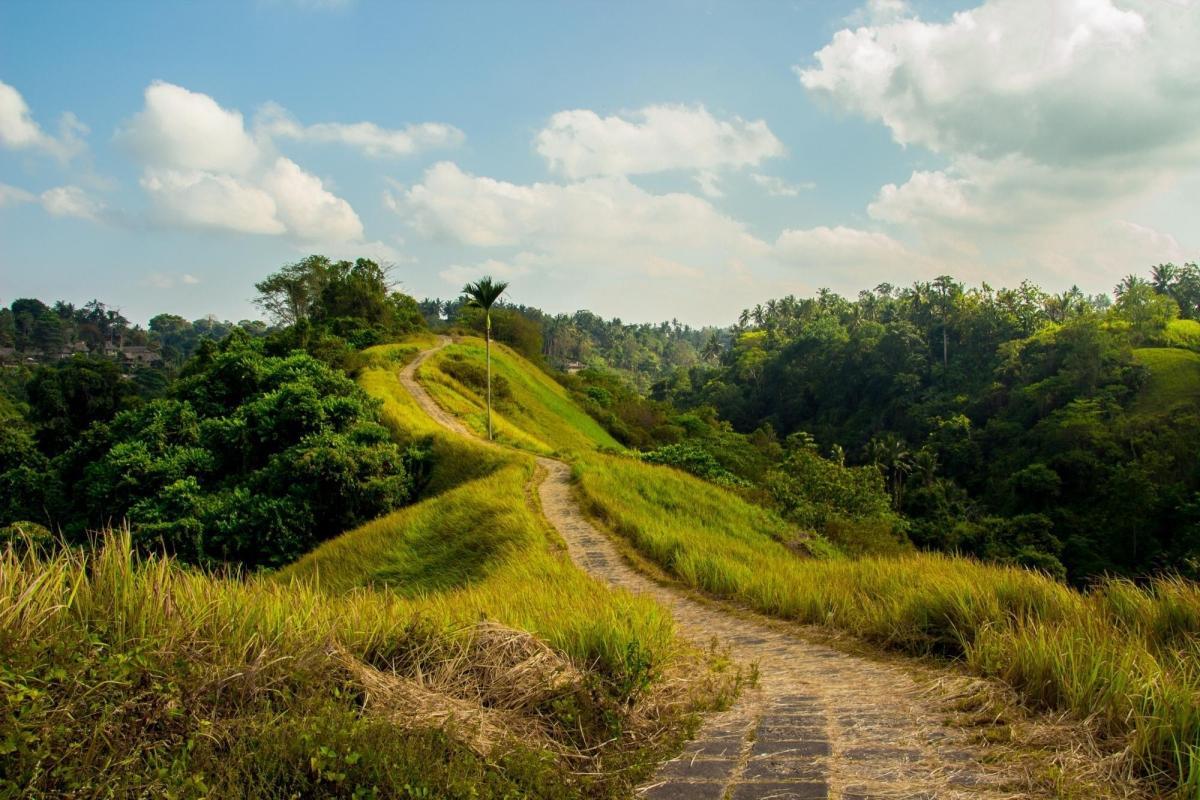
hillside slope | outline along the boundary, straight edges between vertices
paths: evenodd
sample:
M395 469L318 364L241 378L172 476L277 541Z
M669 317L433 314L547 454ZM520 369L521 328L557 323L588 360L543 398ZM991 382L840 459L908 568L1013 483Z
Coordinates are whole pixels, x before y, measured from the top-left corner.
M514 425L506 440L513 445L571 453L580 498L592 514L683 583L784 618L844 630L886 647L956 658L978 674L1001 678L1036 706L1073 712L1089 720L1097 732L1123 743L1125 763L1166 791L1190 798L1200 792L1200 715L1191 701L1200 687L1194 666L1200 659L1200 589L1181 581L1161 580L1143 589L1118 580L1083 595L1036 573L939 555L833 560L802 559L782 547L769 515L724 491L715 507L703 500L719 488L626 458L599 454L566 418L546 419L553 411L526 398L521 413L506 418ZM451 401L437 388L444 383L434 360L420 375L430 394L450 412L471 414L480 398L463 397L464 385ZM535 369L503 350L496 357L508 369ZM1159 397L1177 396L1181 390L1169 385L1159 390ZM537 426L521 430L520 419L534 419ZM458 346L480 349L473 341Z
M397 370L434 340L418 337L364 353L359 381L379 399L389 427L401 442L431 450L433 468L420 501L331 540L278 573L226 578L185 569L168 560L134 558L128 535L113 534L95 554L65 552L47 559L9 547L0 553L0 797L170 797L595 798L622 797L689 728L695 712L725 702L738 677L726 665L682 644L669 615L653 600L607 587L574 567L528 489L535 468L532 457L442 433L397 381Z
M1133 351L1134 361L1150 370L1148 382L1142 389L1135 403L1135 410L1144 413L1163 413L1178 405L1185 404L1193 407L1200 402L1200 354L1188 349L1165 348L1140 348Z

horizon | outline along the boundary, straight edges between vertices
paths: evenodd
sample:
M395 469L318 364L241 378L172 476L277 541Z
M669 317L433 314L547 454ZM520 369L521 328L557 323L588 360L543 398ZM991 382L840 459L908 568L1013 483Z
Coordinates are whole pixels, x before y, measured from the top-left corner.
M946 273L969 285L1014 286L1027 279L1047 290L1109 294L1118 279L1160 263L1197 261L1200 245L1194 226L1200 178L1200 56L1190 44L1200 32L1197 2L902 2L740 6L730 3L599 6L386 5L364 0L265 0L200 6L11 4L0 9L0 30L14 32L0 49L0 295L82 303L98 298L143 325L156 312L234 320L262 318L251 302L254 282L310 253L394 263L401 290L417 298L456 297L462 284L487 273L512 283L511 301L559 314L587 309L606 319L727 327L744 307L825 287L849 297L885 281L901 287Z

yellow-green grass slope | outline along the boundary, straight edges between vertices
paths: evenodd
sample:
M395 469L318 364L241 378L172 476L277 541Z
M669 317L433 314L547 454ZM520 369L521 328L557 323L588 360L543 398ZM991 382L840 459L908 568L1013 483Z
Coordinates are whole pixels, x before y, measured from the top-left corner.
M526 489L534 466L529 456L442 434L397 382L397 369L434 340L423 338L366 352L359 376L401 441L432 444L436 466L425 499L337 538L280 573L226 578L180 567L169 560L132 558L128 536L113 534L96 552L45 556L10 547L0 552L0 798L77 796L264 797L622 797L688 723L692 711L723 700L733 678L674 683L697 656L679 651L670 618L652 602L606 588L572 567Z
M480 661L469 638L447 636L423 620L414 605L388 592L327 593L305 583L283 583L260 578L224 579L181 568L167 559L132 559L128 536L115 535L94 553L65 550L51 558L0 550L0 798L118 797L224 798L367 797L576 797L606 795L611 787L573 777L560 764L553 747L576 737L571 711L595 709L591 691L568 670L561 690L517 701L502 679L521 663L492 658L490 675L471 672ZM490 699L502 710L476 718L473 740L435 729L438 715L458 715L466 704L444 690L444 684ZM532 728L540 737L510 738L495 719L544 720ZM502 632L504 644L528 647L517 632ZM538 704L564 703L565 714Z
M1200 399L1200 354L1189 350L1170 347L1156 348L1140 348L1133 351L1134 361L1148 369L1148 379L1135 402L1134 411L1145 413L1163 413L1180 404L1195 405Z
M505 383L511 397L495 399L493 406L493 428L498 442L540 454L567 456L599 450L621 450L620 445L602 426L579 407L560 384L506 346L492 342L492 374ZM481 386L470 387L453 376L451 366L453 361L463 361L473 366L475 373L481 375L484 368L484 343L480 338L466 337L439 351L421 367L420 377L424 386L441 406L459 417L473 430L481 435L486 435L486 407Z
M779 518L724 490L675 470L580 448L581 434L572 432L564 443L549 432L572 428L572 415L549 421L555 410L514 392L523 409L509 420L536 419L537 426L517 433L537 438L547 449L573 453L578 490L586 508L686 585L785 619L828 626L892 649L957 658L976 673L1005 680L1033 703L1095 719L1105 734L1127 741L1135 765L1181 797L1200 797L1200 592L1193 583L1165 579L1141 588L1125 582L1108 582L1084 595L1037 573L933 553L852 559L804 559L780 543L795 535ZM497 359L507 370L536 368L505 352ZM468 396L447 407L454 412L479 403ZM429 386L442 378L422 375Z
M398 597L409 614L451 637L481 619L493 620L533 634L570 659L602 692L628 702L637 714L639 699L652 704L660 683L697 655L681 652L670 616L653 601L613 589L586 575L570 561L563 544L542 516L532 485L535 458L517 450L492 446L444 431L425 414L398 380L398 371L421 350L435 345L430 336L366 350L358 378L361 386L380 402L383 419L401 441L426 444L433 450L433 472L422 500L329 541L277 574L274 580L316 587L331 594L368 590L386 592ZM558 385L536 372L526 381L515 370L508 373L520 390L567 400ZM680 700L687 708L724 701L726 689L718 679L705 695L695 694ZM607 776L620 788L640 773L626 764L624 774ZM612 441L587 417L591 430L605 445ZM656 749L640 755L644 767L652 763Z

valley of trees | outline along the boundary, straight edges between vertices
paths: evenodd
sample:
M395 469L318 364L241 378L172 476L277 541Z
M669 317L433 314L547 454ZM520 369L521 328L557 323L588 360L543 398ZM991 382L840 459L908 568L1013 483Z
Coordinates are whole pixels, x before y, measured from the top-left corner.
M628 448L731 488L853 553L941 550L1033 567L1079 583L1108 572L1136 576L1166 571L1196 574L1200 543L1200 465L1193 446L1200 428L1200 268L1160 264L1147 278L1129 276L1110 297L1047 293L1027 282L1013 289L970 288L948 277L904 288L882 285L851 300L825 291L812 298L785 297L745 311L730 329L623 323L582 311L566 316L499 302L491 312L495 338L552 368L582 406ZM392 290L387 270L368 260L335 261L315 255L277 271L255 286L270 322L219 323L160 313L144 331L96 300L81 308L21 298L0 313L0 341L22 351L82 340L90 350L40 365L20 364L3 369L0 411L9 421L0 435L0 523L29 519L78 541L108 522L127 520L143 543L160 543L191 561L261 566L287 563L317 542L412 498L429 453L397 450L380 428L376 409L352 382L361 349L424 329L482 331L482 312L460 300L417 300ZM163 355L160 366L132 368L102 354L111 342L141 342Z

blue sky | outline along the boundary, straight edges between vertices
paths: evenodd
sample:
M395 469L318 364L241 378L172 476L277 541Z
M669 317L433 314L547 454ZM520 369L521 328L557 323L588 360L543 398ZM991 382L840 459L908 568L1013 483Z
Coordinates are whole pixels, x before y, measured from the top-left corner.
M948 274L1001 286L1030 278L1051 289L1107 290L1123 275L1162 261L1197 259L1200 176L1200 6L1186 0L992 0L969 2L412 3L252 1L233 3L8 3L0 5L0 303L22 295L83 302L97 296L139 321L161 311L237 319L253 315L253 281L310 252L388 260L403 289L418 296L453 296L464 281L489 272L512 281L512 298L558 312L586 308L623 319L729 323L746 304L827 286L843 292Z

